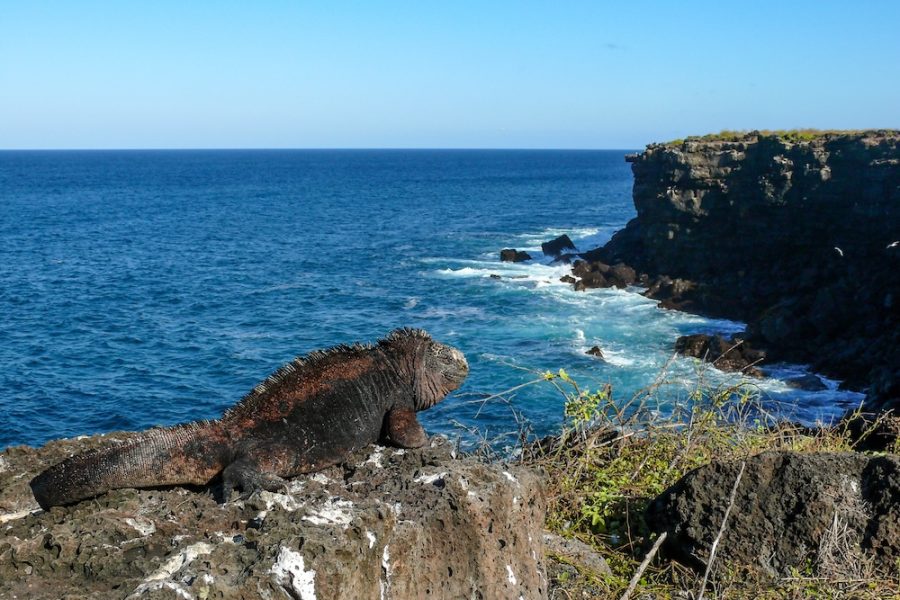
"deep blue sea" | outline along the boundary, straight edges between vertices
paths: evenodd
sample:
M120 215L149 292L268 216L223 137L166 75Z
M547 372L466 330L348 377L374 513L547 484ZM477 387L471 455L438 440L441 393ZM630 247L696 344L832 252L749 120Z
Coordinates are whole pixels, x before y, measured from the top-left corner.
M621 401L659 378L678 335L701 331L734 331L741 325L658 309L635 290L574 291L558 279L569 270L540 256L540 243L566 232L583 251L602 244L635 213L630 197L632 177L622 151L150 151L0 152L0 446L43 443L53 438L169 424L217 416L273 370L296 355L340 343L375 340L398 326L421 327L467 353L472 375L459 393L421 416L427 429L471 441L480 437L501 443L503 434L517 430L514 408L542 434L561 423L563 398L550 384L534 385L483 403L478 399L535 379L535 372L564 368L587 388L610 382ZM831 389L816 393L794 391L774 378L755 383L766 402L803 421L828 420L860 396ZM696 363L676 358L663 374L672 403L684 397L696 378ZM499 250L509 247L529 251L538 259L531 264L499 263ZM732 384L738 377L710 371L702 376L713 384ZM584 354L596 343L604 349L606 362ZM785 366L778 373L800 373L803 367Z

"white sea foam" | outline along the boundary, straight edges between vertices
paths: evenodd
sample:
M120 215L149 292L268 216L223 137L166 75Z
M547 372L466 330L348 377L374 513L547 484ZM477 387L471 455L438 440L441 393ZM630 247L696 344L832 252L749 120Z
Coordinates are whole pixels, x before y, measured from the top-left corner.
M597 244L593 242L594 238L599 234L601 230L595 227L587 228L548 228L538 232L523 233L515 237L511 245L521 250L530 251L541 252L541 244L547 242L563 235L568 235L578 250L585 251L594 248Z
M603 360L612 365L619 367L629 367L634 365L636 361L634 358L629 358L624 351L618 351L607 348L605 349L600 348L603 352Z
M551 264L552 257L543 257L538 245L566 232L583 250L580 240L612 233L595 228L567 231L552 229L522 234L495 246L528 250L535 260L519 263L499 262L499 250L486 252L476 259L431 258L420 261L428 266L425 276L457 280L456 287L474 299L486 296L491 300L425 307L420 303L412 313L419 317L452 320L469 317L484 320L493 347L509 349L499 353L481 351L477 359L505 365L514 365L539 372L564 367L585 386L611 382L620 398L658 379L666 383L667 394L682 398L697 385L698 371L702 369L704 383L711 386L732 386L748 379L740 374L721 372L692 358L673 357L675 338L690 333L714 333L728 336L745 330L744 323L659 309L656 301L642 296L643 287L594 289L576 292L571 284L561 282L559 278L572 272L568 264ZM835 402L848 402L849 393L837 390L837 382L827 382L828 391L812 392L789 388L782 380L790 375L772 372L773 377L749 382L772 407L785 400L800 403L805 418L812 414L805 407L834 407ZM605 355L602 361L586 356L586 352L596 344ZM521 402L532 403L537 394L530 390L522 395Z

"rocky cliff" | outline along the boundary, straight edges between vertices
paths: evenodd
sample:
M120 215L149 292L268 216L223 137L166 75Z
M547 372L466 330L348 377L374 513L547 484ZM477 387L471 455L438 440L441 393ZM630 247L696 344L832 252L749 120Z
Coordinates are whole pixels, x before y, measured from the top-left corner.
M342 466L292 480L285 493L262 492L246 500L217 505L209 489L122 489L72 506L40 511L27 485L35 473L70 454L123 438L123 434L51 442L42 449L16 447L0 454L0 598L290 598L302 600L420 598L544 598L548 594L542 551L544 508L541 479L534 471L455 456L448 441L436 437L430 446L416 451L369 446Z
M747 321L751 340L767 348L769 358L811 363L814 368L847 381L849 385L869 389L869 406L874 409L900 408L900 242L900 131L873 131L800 136L753 133L729 139L690 139L676 143L651 145L642 153L629 156L634 176L633 198L638 215L603 248L588 254L588 259L609 264L625 262L649 277L670 276L660 288L671 306Z
M897 574L897 558L900 553L900 457L890 454L874 457L856 453L802 453L778 451L759 454L742 461L716 461L692 471L649 504L646 517L653 530L668 533L666 549L669 555L702 571L705 567L729 506L727 527L722 533L719 547L719 565L739 565L764 572L773 577L789 577L798 572L809 571L816 576L868 578L875 572Z

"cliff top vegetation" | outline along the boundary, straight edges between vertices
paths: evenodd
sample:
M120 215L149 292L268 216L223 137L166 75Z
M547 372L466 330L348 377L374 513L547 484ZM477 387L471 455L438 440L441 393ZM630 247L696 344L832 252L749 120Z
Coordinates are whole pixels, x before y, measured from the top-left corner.
M810 141L831 136L854 136L875 135L895 137L900 135L900 130L890 129L851 129L845 130L804 128L802 129L774 130L722 130L717 133L712 133L700 136L690 136L669 141L661 144L665 146L679 146L686 142L752 142L757 140L761 137L772 137L791 143Z
M627 596L664 598L695 597L707 586L698 573L655 555L654 535L644 517L651 500L692 470L711 461L741 460L768 450L786 450L800 453L853 452L872 429L855 438L845 426L809 428L787 423L761 405L756 387L749 383L714 389L705 384L704 366L698 362L697 379L686 387L684 400L672 410L657 405L661 386L680 385L669 381L664 371L658 380L625 403L613 400L613 390L607 385L598 390L583 389L564 372L544 374L543 379L564 395L566 424L559 438L523 444L521 460L555 474L549 481L547 531L583 542L604 559L611 572L597 573L563 555L551 555L551 585L558 597L623 598ZM824 576L812 562L807 569L799 569L788 578L768 578L748 566L731 565L715 580L713 597L726 598L858 597L863 598L897 597L900 592L900 579L895 575L866 570L850 573L841 568ZM528 433L518 432L524 443Z

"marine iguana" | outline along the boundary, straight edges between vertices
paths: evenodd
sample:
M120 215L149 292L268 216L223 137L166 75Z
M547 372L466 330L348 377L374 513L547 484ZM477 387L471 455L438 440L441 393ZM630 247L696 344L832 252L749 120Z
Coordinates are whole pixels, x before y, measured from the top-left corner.
M297 358L273 373L219 419L146 430L120 444L78 454L42 472L29 483L41 508L73 503L119 488L188 484L205 485L222 473L224 502L237 487L246 495L260 489L272 491L285 487L285 478L321 469L341 462L351 451L379 441L407 448L423 447L428 437L414 414L432 406L461 385L468 373L468 365L461 351L433 340L424 330L398 329L373 345L339 346Z

